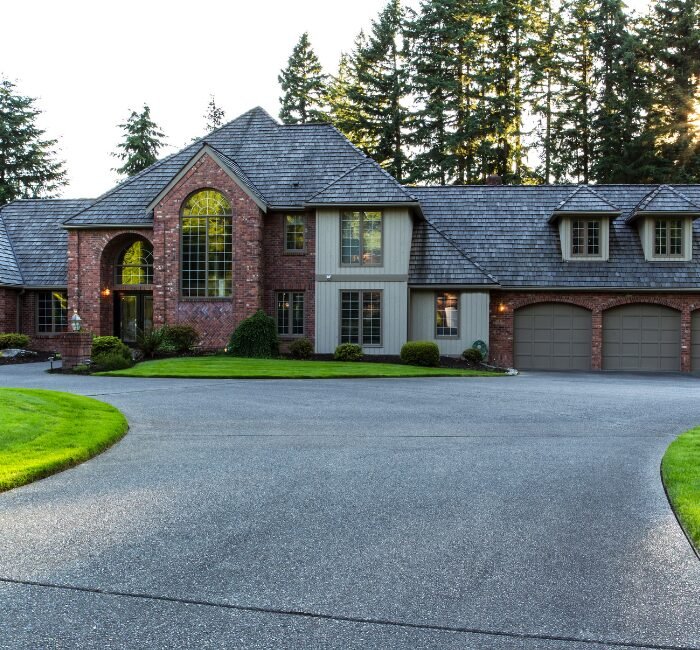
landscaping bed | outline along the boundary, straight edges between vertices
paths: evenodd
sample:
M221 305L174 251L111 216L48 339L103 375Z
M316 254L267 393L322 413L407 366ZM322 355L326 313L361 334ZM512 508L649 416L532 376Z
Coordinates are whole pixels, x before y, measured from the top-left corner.
M50 352L25 350L27 354L23 354L15 356L0 356L0 366L5 365L13 365L27 363L45 362L55 355L55 353Z
M114 406L90 398L61 392L33 389L0 388L0 491L10 489L50 475L85 461L109 447L124 436L128 428L127 420Z

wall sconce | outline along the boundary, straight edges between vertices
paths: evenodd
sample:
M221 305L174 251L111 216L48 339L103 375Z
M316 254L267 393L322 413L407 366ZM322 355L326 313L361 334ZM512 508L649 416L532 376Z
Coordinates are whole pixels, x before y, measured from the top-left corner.
M104 288L100 293L100 295L104 298L106 298L110 296L111 294L111 290L108 288Z
M505 304L504 303L500 303L498 306L498 311L499 313L503 313L507 311L507 308Z
M75 332L80 332L82 325L82 321L81 317L77 314L77 309L74 309L74 312L70 320L72 330Z

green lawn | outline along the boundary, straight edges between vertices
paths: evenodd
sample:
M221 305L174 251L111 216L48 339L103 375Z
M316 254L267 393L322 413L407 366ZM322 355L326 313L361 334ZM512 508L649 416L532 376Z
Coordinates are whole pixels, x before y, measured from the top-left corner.
M671 503L686 532L700 553L700 426L686 432L677 438L668 448L662 460L662 477Z
M114 443L126 433L128 426L126 419L116 408L93 399L67 393L44 390L0 388L0 491L20 486L78 464L94 456Z
M224 356L212 356L208 357L191 357L166 359L142 362L129 369L100 373L104 375L161 378L306 378L345 378L455 376L503 376L502 373L444 368L427 368L395 364L356 362L318 361L299 361L284 359L255 359Z

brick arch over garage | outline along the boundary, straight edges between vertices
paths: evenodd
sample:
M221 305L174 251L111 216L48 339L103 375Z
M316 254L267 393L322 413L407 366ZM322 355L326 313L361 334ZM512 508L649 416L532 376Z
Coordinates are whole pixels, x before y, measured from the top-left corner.
M630 304L654 304L681 311L681 369L689 372L691 368L691 314L700 308L700 290L696 293L632 293L592 292L569 293L557 292L492 292L490 310L490 335L491 361L499 365L506 366L513 366L514 340L514 311L522 307L542 303L565 303L585 308L592 312L592 350L591 369L598 370L602 368L602 340L603 312L614 307Z
M148 229L77 229L69 231L68 242L68 292L69 310L77 309L83 321L85 329L99 335L111 335L113 331L111 299L103 299L99 292L106 288L112 289L114 278L109 276L119 250L131 241L141 239L152 243L152 231ZM154 287L160 282L155 269Z

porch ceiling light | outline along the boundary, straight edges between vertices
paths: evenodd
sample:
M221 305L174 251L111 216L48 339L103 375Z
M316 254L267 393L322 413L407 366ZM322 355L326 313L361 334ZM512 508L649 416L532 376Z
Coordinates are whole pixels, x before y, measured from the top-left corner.
M77 308L72 311L74 312L70 320L72 331L76 332L80 331L82 326L82 321L81 317L77 314Z

